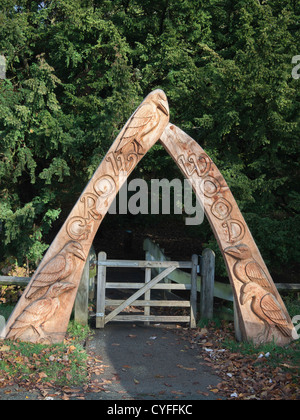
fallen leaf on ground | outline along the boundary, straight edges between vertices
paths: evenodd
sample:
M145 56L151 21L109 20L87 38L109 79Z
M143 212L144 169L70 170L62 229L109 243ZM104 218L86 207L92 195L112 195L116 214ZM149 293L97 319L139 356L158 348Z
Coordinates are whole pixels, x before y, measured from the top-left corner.
M179 391L171 391L172 394L179 395L185 395L183 392Z
M202 390L197 390L197 394L202 395L208 397L209 395L209 393L201 391Z
M68 354L69 354L75 351L76 349L76 347L72 345L70 346L69 347L67 353Z
M185 367L181 365L177 364L177 368L178 367L185 370L190 371L195 371L198 369L195 368L191 368Z

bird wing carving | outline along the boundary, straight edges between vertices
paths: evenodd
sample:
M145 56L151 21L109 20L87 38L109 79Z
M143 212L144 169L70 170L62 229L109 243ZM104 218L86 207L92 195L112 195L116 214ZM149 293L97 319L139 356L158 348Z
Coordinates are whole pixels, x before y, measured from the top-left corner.
M289 327L289 324L285 315L282 310L280 305L276 299L272 294L266 294L261 300L261 308L265 316L271 320L285 336L290 337L291 335L291 331Z
M156 116L153 112L153 107L150 103L145 103L138 109L129 122L123 135L116 149L118 151L137 137L143 127L147 126L147 124Z
M37 275L32 284L32 285L27 294L26 297L30 299L35 293L37 288L44 287L48 287L55 283L58 280L62 280L61 276L66 266L66 261L65 257L61 255L57 255L57 256L49 261L41 270Z
M17 319L11 328L8 338L17 337L29 327L33 324L33 326L38 324L40 325L47 320L48 317L51 313L53 309L53 303L51 298L45 298L34 302L25 309Z
M14 326L15 329L18 322L25 324L23 323L29 324L34 324L47 318L48 314L51 312L53 304L52 299L48 297L34 302L26 308L23 312L18 318Z
M250 280L254 282L260 286L268 291L272 292L272 288L268 280L266 275L260 265L254 261L250 261L246 266L246 273Z

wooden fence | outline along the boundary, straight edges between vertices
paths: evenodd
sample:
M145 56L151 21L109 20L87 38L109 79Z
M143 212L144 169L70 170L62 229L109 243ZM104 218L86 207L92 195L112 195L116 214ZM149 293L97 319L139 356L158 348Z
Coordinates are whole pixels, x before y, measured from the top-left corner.
M200 256L200 260L201 272L202 273L198 272L197 281L197 291L201 293L202 285L207 283L206 277L207 275L211 276L211 279L215 277L214 268L215 263L214 261L215 259L213 251L209 249L206 250L204 250L202 256ZM157 244L147 238L144 242L144 250L146 254L146 260L159 261L169 261L170 259L164 254L164 250ZM214 281L213 292L214 297L222 299L233 302L233 297L232 288L230 284L226 284ZM189 274L181 270L176 270L167 277L169 281L181 284L188 284L190 280L189 278ZM211 268L209 272L206 268L208 261ZM213 289L210 286L211 294Z
M233 302L233 296L230 284L225 284L214 281L214 252L207 248L200 257L200 265L195 273L195 288L200 294L200 301L197 305L201 318L211 319L213 315L213 301L215 297ZM74 309L75 321L83 325L87 325L89 316L88 307L89 299L93 299L95 291L95 286L97 279L96 253L92 247L87 263L85 266L75 302ZM182 266L178 266L176 269L166 275L165 279L166 285L155 285L158 287L171 291L177 289L188 290L188 285L191 285L191 274L181 270ZM144 240L144 249L146 253L146 262L162 262L166 263L171 261L165 255L163 250L156 244L149 239ZM0 276L0 285L10 285L27 286L31 278L23 277ZM300 292L300 284L276 284L278 291L287 291ZM158 275L162 271L163 265L150 268ZM145 312L144 316L147 316L150 306L145 302ZM105 303L105 293L102 293L102 308ZM104 312L97 309L97 314ZM119 261L119 268L123 262ZM118 264L115 261L110 264ZM102 266L104 271L106 267Z
M134 322L143 321L147 326L151 322L189 322L191 328L196 328L197 300L197 289L196 280L197 276L198 256L194 255L191 261L183 262L175 261L139 261L117 260L107 260L107 253L101 252L98 257L98 274L97 301L96 328L103 328L107 323L112 321L127 322ZM145 283L131 282L106 282L106 268L132 268L145 270ZM190 300L151 300L151 290L167 290L165 289L180 290L190 290ZM178 268L191 269L190 279L190 283L185 285L160 283L163 279ZM172 316L150 315L150 307L180 307L190 308L190 315L186 316ZM119 289L123 290L127 289L138 290L126 300L106 299L106 291L109 289ZM119 314L129 306L144 307L144 314L119 315ZM162 270L159 274L152 278L152 271L154 268ZM107 315L106 312L106 307L114 307L116 308ZM144 296L144 299L138 299Z

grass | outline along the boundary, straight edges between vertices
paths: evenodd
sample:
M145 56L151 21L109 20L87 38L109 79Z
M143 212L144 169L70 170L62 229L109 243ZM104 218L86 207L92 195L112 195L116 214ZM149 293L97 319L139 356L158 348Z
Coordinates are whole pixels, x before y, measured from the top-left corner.
M223 345L227 348L233 353L239 353L250 356L260 353L264 355L269 353L271 355L266 362L265 358L264 361L271 365L278 365L279 362L289 361L290 363L286 363L286 366L292 366L297 367L300 361L300 340L298 340L285 347L281 347L273 343L269 343L262 345L256 345L250 342L239 343L234 340L224 339Z
M284 347L280 347L274 343L269 343L262 345L256 345L250 342L245 342L239 343L235 340L229 338L224 340L223 345L234 353L241 353L242 355L249 356L256 355L260 353L264 355L269 353L271 355L267 358L264 358L263 361L272 367L280 365L288 369L292 369L297 378L300 373L300 339L299 339ZM294 298L296 294L288 294L283 297L288 311L292 319L295 316L300 314L300 300ZM260 363L259 359L256 363Z
M80 386L85 384L87 379L87 354L84 348L83 343L91 332L89 327L83 327L75 322L71 322L68 329L67 338L64 343L52 345L47 345L28 343L19 341L14 342L7 340L0 342L0 370L3 384L9 383L12 379L19 383L25 383L40 384L51 383L51 386L55 386L59 387L66 386Z
M35 344L18 341L14 342L8 340L0 341L0 386L8 383L13 380L18 382L37 383L41 384L49 382L53 386L79 386L85 384L87 377L87 354L84 348L84 342L91 333L90 327L83 327L73 321L69 323L66 340L62 344L50 345ZM2 294L6 299L7 303L0 303L0 315L7 321L14 308L14 302L17 298L14 288L2 288Z

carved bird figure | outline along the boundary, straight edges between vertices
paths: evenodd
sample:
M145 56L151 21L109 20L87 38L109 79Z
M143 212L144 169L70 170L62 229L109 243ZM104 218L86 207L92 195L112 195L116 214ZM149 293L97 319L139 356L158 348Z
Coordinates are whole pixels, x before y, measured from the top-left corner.
M70 241L63 247L61 251L48 262L41 269L37 274L29 290L26 295L26 298L31 300L43 297L49 288L51 286L55 283L66 279L70 276L75 268L75 257L85 261L86 257L81 244L75 241Z
M253 282L257 284L263 288L267 291L272 292L273 290L271 285L266 274L260 265L256 261L253 257L250 249L246 244L241 244L236 246L226 248L225 253L233 257L237 260L233 268L234 275L243 283Z
M54 316L60 305L59 296L73 289L75 285L71 283L62 282L58 282L50 287L45 297L37 300L27 306L12 326L6 338L9 339L16 339L23 335L31 327L39 336L39 343L48 339L41 327Z
M141 142L144 136L150 132L158 126L160 119L160 111L169 116L169 108L167 98L165 94L162 90L158 90L149 95L149 100L145 102L139 107L130 120L119 142L115 151L117 152L122 150L125 146L131 143L134 144L135 152L140 155L144 155L144 150Z
M281 332L283 336L287 337L291 337L292 333L289 322L280 305L275 296L270 293L266 293L264 289L258 285L254 283L248 283L242 287L241 292L241 304L244 305L251 299L251 308L255 315L265 323L265 329L261 337L265 339L270 336L271 328L275 326Z

